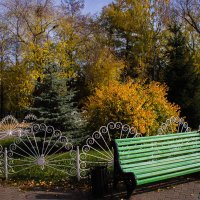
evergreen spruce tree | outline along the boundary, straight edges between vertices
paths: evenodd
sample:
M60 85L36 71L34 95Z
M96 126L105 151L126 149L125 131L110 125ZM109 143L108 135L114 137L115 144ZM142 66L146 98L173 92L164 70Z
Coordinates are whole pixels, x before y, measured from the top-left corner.
M76 142L75 144L79 144L83 140L84 122L81 117L81 115L76 106L74 101L74 97L76 93L73 89L69 90L67 86L67 82L66 79L61 79L56 77L55 73L50 70L47 70L42 81L39 77L34 92L33 107L29 110L38 117L37 122L40 123L44 123L49 126L53 126L55 130L56 129L61 131L63 135L64 135Z
M57 90L59 94L58 97L58 106L59 114L57 118L58 125L60 128L60 130L70 137L73 141L74 144L79 144L84 140L86 136L84 138L85 132L84 133L86 122L81 116L81 114L77 107L76 102L74 102L75 97L76 93L77 92L72 89L68 90L66 86L66 81L62 80L58 80L56 84L57 86Z
M45 75L42 81L40 78L37 81L34 93L33 106L30 110L31 111L36 115L38 119L37 120L38 123L45 123L46 125L50 125L55 127L56 128L57 127L57 123L56 123L58 115L59 110L58 109L58 94L56 90L55 89L54 82L54 78L52 74L45 74Z
M169 86L169 90L168 97L171 102L174 102L181 106L181 115L187 117L188 124L195 126L193 117L195 112L199 112L193 109L194 101L194 97L197 90L198 82L198 77L195 71L193 56L188 46L188 42L186 37L182 34L181 25L175 23L169 27L171 35L168 39L168 44L167 48L168 48L167 54L169 61L168 66L166 70L165 77L165 83Z

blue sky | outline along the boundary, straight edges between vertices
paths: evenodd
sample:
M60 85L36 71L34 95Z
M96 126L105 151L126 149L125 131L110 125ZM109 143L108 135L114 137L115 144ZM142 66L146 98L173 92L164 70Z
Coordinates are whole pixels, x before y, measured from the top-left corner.
M87 14L88 13L92 14L96 14L100 13L102 8L105 6L106 6L110 3L114 1L115 0L84 0L85 6L83 10L83 14ZM54 2L58 5L60 4L61 0L54 0Z
M114 0L85 0L85 7L83 11L85 15L85 13L88 13L95 14L100 12L102 8L112 2Z

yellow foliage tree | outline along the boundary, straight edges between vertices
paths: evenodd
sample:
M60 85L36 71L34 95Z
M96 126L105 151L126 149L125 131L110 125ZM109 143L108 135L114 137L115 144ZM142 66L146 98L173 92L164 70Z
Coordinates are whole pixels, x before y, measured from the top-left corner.
M5 70L3 73L4 78L4 82L8 84L4 84L5 96L5 106L7 110L20 110L29 106L30 106L30 98L34 88L34 81L36 76L37 76L34 71L30 74L29 69L25 68L24 65L18 65L14 66L10 69Z
M74 29L73 22L68 19L64 21L63 12L62 13L53 6L52 1L39 2L35 2L27 0L23 1L19 0L14 2L9 1L0 7L6 7L5 18L7 18L5 25L5 30L9 33L3 32L2 25L0 27L0 36L2 49L0 53L1 61L4 60L6 61L4 69L1 67L0 84L3 89L1 93L2 99L4 100L1 107L4 107L6 111L22 110L31 104L32 92L36 81L39 77L43 78L44 72L49 65L55 66L59 69L57 75L64 77L74 77L77 70L74 66L75 59L72 57L75 53L74 49L78 41L74 39L72 41L72 29L75 33ZM6 42L8 50L3 46L2 39L5 34L6 38ZM2 59L3 56L6 55L6 59ZM73 38L77 38L76 34Z
M163 21L165 8L168 4L168 0L162 0L158 1L154 0L151 1L147 0L126 0L122 1L120 0L116 0L104 8L104 12L102 14L102 18L110 34L111 41L111 45L113 45L117 54L126 61L128 71L128 75L132 77L147 78L151 77L150 80L156 80L156 70L155 66L158 64L160 59L163 60L164 58L162 54L164 42L164 27L161 27L162 21Z
M85 71L86 83L90 91L92 92L96 89L94 88L99 88L103 86L108 86L111 81L115 80L119 80L120 78L121 72L125 66L123 62L115 57L109 49L109 48L104 47L106 48L96 50L96 52L91 56L89 65L85 68Z
M179 116L179 106L168 102L166 98L167 92L167 87L156 82L152 82L149 84L145 84L140 81L133 82L129 80L127 83L122 84L116 81L110 82L110 84L106 86L96 89L95 94L89 97L85 107L87 111L87 117L90 125L91 125L90 129L96 129L101 126L106 124L111 121L126 123L137 128L138 131L144 135L153 135L157 133L157 130L161 122L163 122L168 118L172 116Z

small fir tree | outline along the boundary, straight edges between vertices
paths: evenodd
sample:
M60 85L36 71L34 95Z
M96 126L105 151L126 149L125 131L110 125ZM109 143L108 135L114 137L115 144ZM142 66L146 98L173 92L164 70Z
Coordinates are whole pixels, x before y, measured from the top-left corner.
M55 73L51 72L52 71L47 71L44 76L42 80L39 78L35 88L33 102L33 107L29 110L37 116L37 123L44 123L49 126L53 126L55 130L56 129L62 131L63 135L67 136L69 138L75 140L77 145L83 138L84 122L81 117L81 113L78 110L73 100L76 93L74 90L68 90L67 83L66 79L60 79L56 77Z

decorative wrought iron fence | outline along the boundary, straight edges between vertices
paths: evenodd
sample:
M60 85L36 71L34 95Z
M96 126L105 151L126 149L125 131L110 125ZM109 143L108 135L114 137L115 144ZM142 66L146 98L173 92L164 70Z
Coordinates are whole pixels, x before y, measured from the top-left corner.
M174 116L166 120L166 122L161 124L160 128L158 130L158 135L166 134L168 133L189 132L191 131L191 128L189 127L187 122L185 122L184 118L174 117Z
M0 123L0 139L2 139L10 137L20 136L23 128L27 127L31 125L31 122L35 121L37 118L36 116L32 114L28 114L21 123L16 118L11 115L9 115L3 118Z
M68 176L76 176L76 150L74 150L73 145L68 141L67 137L63 136L59 130L54 130L53 126L47 126L44 124L34 124L30 127L24 128L20 136L16 137L16 138L13 144L11 144L6 156L7 156L8 160L8 172L7 170L8 175L19 173L23 171L31 170L32 171L40 168L43 171L51 169L52 173L57 172L64 174Z
M114 158L112 144L113 139L121 138L136 137L141 136L134 127L130 127L129 125L119 122L113 123L115 122L111 122L104 126L100 127L99 131L93 132L92 136L88 137L86 141L84 146L82 148L82 152L80 155L80 176L83 178L87 177L87 174L92 166L99 165L106 165L110 168L112 168L113 164L113 160Z

